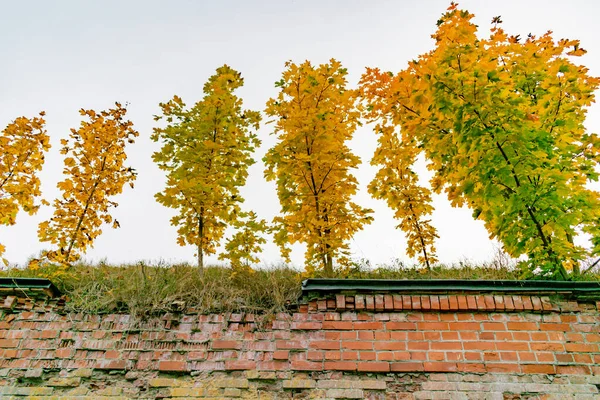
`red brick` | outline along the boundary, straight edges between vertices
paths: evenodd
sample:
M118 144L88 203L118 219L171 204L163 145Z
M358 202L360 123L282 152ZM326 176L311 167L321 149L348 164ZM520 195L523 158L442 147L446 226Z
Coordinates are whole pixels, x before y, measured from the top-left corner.
M401 342L393 341L389 342L381 341L378 341L374 342L374 349L377 350L406 350L406 342Z
M255 370L256 368L256 362L252 360L226 360L225 363L225 369L228 370Z
M565 323L540 323L539 326L542 331L559 331L566 332L571 331L571 328L569 324Z
M370 321L358 321L354 322L354 329L357 330L382 330L383 328L383 322L377 321L372 322Z
M340 360L341 358L342 353L339 351L325 351L324 354L324 358L327 360Z
M358 335L358 339L362 341L373 341L375 337L374 336L374 332L372 331L358 331L354 333Z
M318 371L324 370L323 369L323 362L306 361L302 360L297 360L295 361L291 361L290 364L290 368L293 370Z
M424 368L423 363L419 362L395 362L390 364L391 373L392 372L419 372L424 371Z
M522 371L523 373L530 374L555 374L556 372L556 368L554 365L548 364L523 364L522 366L521 364Z
M468 295L467 297L466 295L468 309L471 310L476 310L478 309L476 299L474 295Z
M534 322L507 322L507 326L509 330L526 331L537 331L538 329L538 324Z
M423 364L425 372L454 372L458 371L457 363L449 362L424 362Z
M41 333L41 338L44 339L51 339L56 338L58 337L60 332L57 330L43 330Z
M490 331L502 331L506 330L506 327L504 323L500 322L483 322L482 325L483 330Z
M449 296L449 310L453 311L457 311L459 310L458 299L456 295L453 295Z
M273 352L273 359L278 360L287 360L289 357L289 351L287 350L277 350Z
M319 299L321 300L317 300L317 310L321 311L325 311L327 308L327 301L324 299Z
M419 322L418 321L417 326L419 330L448 330L449 328L449 324L445 322Z
M326 305L327 309L332 310L336 308L336 303L335 299L327 299L326 301Z
M327 370L353 371L357 370L357 364L356 362L346 361L325 361L324 365L324 369Z
M384 296L384 309L389 311L394 309L394 304L392 295L387 294L387 295Z
M342 310L346 308L346 304L345 299L346 301L346 296L343 294L337 294L336 297L336 309L340 309Z
M407 295L402 295L402 299L403 307L404 310L412 310L412 303L411 296Z
M352 330L353 328L353 322L351 321L323 321L322 325L322 329L325 330Z
M430 347L433 350L462 350L462 343L460 342L431 342Z
M409 341L408 343L407 341L407 346L408 350L429 350L430 348L430 342Z
M55 350L55 357L58 358L72 358L75 353L75 349L71 348L60 348Z
M489 342L481 341L479 342L464 342L463 344L464 350L495 350L496 348L496 343L492 342Z
M481 311L485 311L487 309L484 296L480 295L475 296L475 297L477 305L477 309Z
M344 349L359 350L372 350L373 348L373 344L372 342L362 341L342 341L342 348Z
M359 358L358 352L356 351L343 351L341 354L342 361L343 360L358 360Z
M15 339L0 339L0 348L17 348L19 345L19 340Z
M536 311L542 311L543 308L542 305L540 298L537 296L533 296L532 295L531 300L533 306L533 310Z
M282 361L278 360L276 361L258 361L257 364L257 370L262 371L279 371L288 370L289 368L289 362L287 361Z
M506 341L508 342L498 342L497 341L496 346L498 350L517 351L528 351L530 348L530 343L526 342Z
M531 350L538 351L546 351L561 352L565 351L564 344L560 343L544 342L539 343L533 342L534 343L530 343L530 346Z
M488 310L496 310L496 305L495 303L494 296L490 295L484 295L484 299L486 308Z
M379 294L374 296L375 302L375 310L378 311L383 311L385 307L384 306L384 296Z
M243 344L239 341L229 340L213 340L211 344L212 349L233 349L237 350L241 349L242 345Z
M373 361L377 359L377 353L372 351L363 351L359 352L359 359L363 361Z
M291 329L294 330L321 330L322 328L322 322L318 321L309 321L307 322L293 322L291 325Z
M403 309L402 298L400 295L395 294L393 297L394 310L401 310Z
M516 311L520 311L524 310L524 305L521 296L517 296L515 295L513 296L512 297L513 303Z
M339 350L340 348L340 342L338 341L313 341L309 343L309 348L313 349L328 350Z
M322 361L324 358L324 352L322 351L308 351L307 350L306 355L307 360L316 361Z
M449 329L453 331L479 331L480 329L480 323L476 322L449 322L448 325Z
M423 310L429 310L431 309L431 305L429 296L420 296L420 302L422 311Z
M521 371L519 364L511 363L486 363L485 366L487 372L496 373L520 373Z
M445 311L451 310L450 309L449 299L447 295L440 295L439 298L440 306L440 310Z
M530 296L521 296L521 297L523 304L523 309L526 310L533 310L533 305Z
M359 294L355 295L355 309L358 310L364 310L365 308L365 300L364 295L357 295Z
M458 304L458 309L461 310L468 310L468 306L467 299L465 295L457 295L456 297Z
M412 309L415 310L420 310L422 309L421 305L420 296L413 295L415 296L411 296Z
M416 323L412 322L403 322L389 321L387 322L386 323L386 329L391 330L415 330L416 328Z
M371 311L375 310L375 303L374 296L372 295L365 295L365 297L366 309Z
M161 360L163 361L159 361L159 365L158 367L159 371L187 371L187 363L184 361L175 361Z
M303 341L291 340L280 340L276 341L276 349L291 350L303 350L307 349L307 343Z
M557 369L557 374L574 375L589 375L591 374L591 370L589 366L584 365L572 366L567 366L559 365L555 368Z
M440 310L440 303L439 296L434 295L430 295L432 296L429 296L431 305L431 310Z
M460 372L477 373L482 373L486 372L484 364L478 363L458 363L458 369Z
M389 372L390 370L390 363L386 362L357 362L358 371L367 372Z
M565 343L565 348L567 352L576 352L591 353L598 352L598 345L596 344L573 343L572 343Z

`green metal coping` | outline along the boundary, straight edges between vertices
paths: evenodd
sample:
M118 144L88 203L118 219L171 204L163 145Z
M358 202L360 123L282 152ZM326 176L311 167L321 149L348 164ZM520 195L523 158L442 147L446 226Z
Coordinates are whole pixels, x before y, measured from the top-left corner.
M579 297L588 297L593 298L600 297L600 282L539 281L489 280L446 280L442 279L428 280L398 280L376 279L308 279L302 282L302 295L318 292L336 293L343 292L395 292L430 293L468 292L489 293L505 293L552 294L570 294Z
M55 285L50 280L43 278L20 278L0 277L0 294L8 292L13 293L25 293L25 294L38 292L42 292L49 297L57 297L61 295L61 293Z

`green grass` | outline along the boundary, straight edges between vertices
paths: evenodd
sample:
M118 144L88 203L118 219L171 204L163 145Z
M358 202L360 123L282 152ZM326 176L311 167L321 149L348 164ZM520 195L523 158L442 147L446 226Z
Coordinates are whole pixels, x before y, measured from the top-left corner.
M64 274L57 276L57 267L49 265L35 271L19 268L14 268L0 271L0 276L25 277L51 277L52 282L67 296L66 311L92 313L127 312L141 317L156 315L185 307L195 309L198 313L227 312L272 313L286 310L287 305L296 304L301 292L301 282L304 278L301 272L284 265L234 273L230 268L213 266L205 269L204 276L200 276L196 268L189 265L167 265L163 263L152 265L141 262L129 265L113 266L102 263L91 265L82 263L75 265ZM522 272L516 265L496 260L486 264L476 265L466 262L448 266L435 266L430 271L417 267L407 267L400 263L373 268L366 263L356 263L342 272L340 278L377 279L496 279L517 280L522 277ZM596 267L593 272L586 275L585 280L600 280L600 270Z

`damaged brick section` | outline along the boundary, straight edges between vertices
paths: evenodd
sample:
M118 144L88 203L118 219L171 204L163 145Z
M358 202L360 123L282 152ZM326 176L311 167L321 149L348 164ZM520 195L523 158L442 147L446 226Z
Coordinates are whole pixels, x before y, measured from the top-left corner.
M125 314L92 315L62 312L65 305L55 300L0 296L0 399L200 399L209 398L288 399L295 398L334 399L435 399L439 398L506 399L600 399L600 302L530 295L406 294L399 293L325 294L300 305L298 311L267 316L229 313L205 315L187 313L165 314L158 318L141 321Z

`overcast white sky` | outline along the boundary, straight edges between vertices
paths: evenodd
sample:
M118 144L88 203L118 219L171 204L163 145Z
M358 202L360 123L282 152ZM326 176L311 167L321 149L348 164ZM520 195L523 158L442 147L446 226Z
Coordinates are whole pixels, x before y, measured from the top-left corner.
M79 108L106 109L116 101L130 103L128 114L141 136L128 150L129 164L140 172L134 190L126 188L113 215L122 223L117 231L107 227L86 258L117 263L141 260L194 261L194 248L176 245L176 229L168 222L174 212L156 203L153 195L163 187L164 175L151 161L151 155L159 147L149 139L154 123L152 116L159 112L158 103L178 94L189 105L201 99L203 83L224 62L241 72L246 84L239 92L247 108L263 110L266 100L278 93L273 83L279 79L286 60L322 63L336 57L349 71L349 84L355 86L366 66L376 66L385 70L400 71L408 61L431 49L437 20L449 5L449 0L361 0L184 1L180 0L28 1L0 0L0 128L20 115L33 116L45 109L52 147L41 175L43 196L50 201L59 194L55 186L62 177L62 159L58 151L61 138L67 137L69 128L79 126ZM600 2L593 0L470 1L460 1L460 6L475 14L481 35L487 35L492 17L501 14L506 31L524 36L553 30L556 38L580 39L588 54L579 59L596 76L600 76ZM388 263L395 258L410 262L405 253L405 241L385 203L371 199L365 188L376 171L368 164L377 142L369 124L356 131L351 147L364 161L356 172L361 190L355 201L375 210L375 221L355 236L350 245L355 258L369 259L373 264ZM467 258L476 262L492 258L493 246L481 222L472 221L470 210L451 208L445 198L435 197L436 212L431 216L440 236L437 245L440 260L448 263ZM20 213L14 227L0 227L0 242L7 246L6 257L13 263L22 263L45 247L37 241L37 223L50 217L53 209L44 206L35 217ZM261 161L252 167L245 192L247 208L270 220L279 210L274 184L264 182ZM263 126L258 133L263 143L255 157L258 161L274 143L270 125ZM589 110L587 128L600 133L600 105L595 105ZM277 247L270 243L262 254L263 263L271 264L281 261ZM298 245L293 252L293 263L301 267L305 249Z

